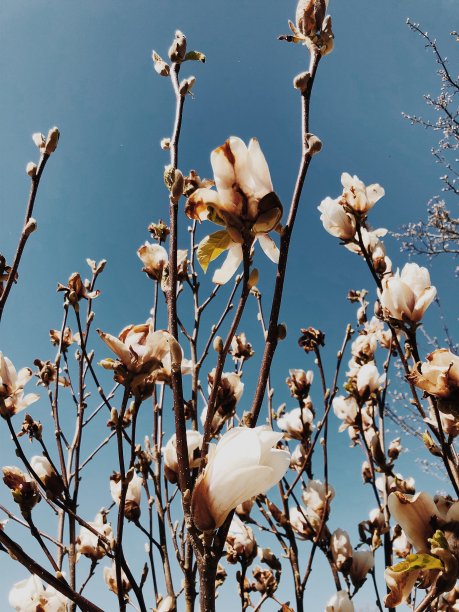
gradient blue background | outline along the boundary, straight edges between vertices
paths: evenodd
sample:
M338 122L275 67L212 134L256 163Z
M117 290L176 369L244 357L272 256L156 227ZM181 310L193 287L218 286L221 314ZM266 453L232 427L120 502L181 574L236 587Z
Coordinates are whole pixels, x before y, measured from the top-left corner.
M144 321L151 307L152 289L141 268L135 249L147 238L146 225L167 215L167 195L161 178L169 156L159 148L160 138L171 135L173 99L169 82L153 73L151 49L165 56L176 28L185 31L190 46L207 54L207 64L187 64L183 73L197 76L193 99L186 100L179 165L184 172L194 167L201 176L210 176L209 152L232 134L243 138L258 137L269 163L275 189L287 207L297 171L300 151L299 98L291 79L308 65L304 48L276 41L277 35L288 32L287 19L294 16L295 3L255 0L250 2L138 0L79 0L3 0L0 9L0 126L3 154L0 166L0 194L1 252L11 259L20 231L30 182L23 168L37 156L30 135L57 125L62 132L59 147L46 169L34 212L40 230L31 238L20 271L20 282L10 297L0 331L0 348L19 367L32 364L34 358L52 358L47 331L60 325L60 295L54 289L75 270L87 275L85 258L108 259L96 308L96 326L116 334L127 323ZM372 225L397 230L403 224L424 216L426 201L440 191L439 174L429 152L437 136L410 126L400 112L428 115L421 94L439 91L433 58L404 23L408 15L440 39L442 48L457 67L458 47L447 34L458 25L459 10L457 0L386 0L382 2L350 0L331 3L335 35L335 51L322 62L313 94L311 128L324 142L323 152L312 161L292 244L281 319L287 321L289 335L279 347L273 371L278 388L274 403L289 402L283 383L288 367L313 367L296 345L299 327L313 325L327 332L327 364L332 364L347 321L354 322L354 309L344 299L349 288L373 287L363 264L323 230L316 207L326 195L337 196L341 171L358 174L365 182L380 182L387 192L371 214ZM371 491L361 489L359 472L361 451L349 449L347 434L337 435L338 422L333 417L331 430L330 479L337 491L330 524L352 530L352 522L365 519L372 506ZM89 471L83 489L83 514L89 518L108 501L107 477L113 466L108 452L101 455L101 472ZM456 290L451 260L434 262L433 274L453 336L457 331L457 301L450 296ZM321 610L334 589L326 567L319 563L309 586L310 610ZM445 487L442 481L424 477L415 459L425 451L414 443L400 461L400 472L412 475L432 493ZM10 584L26 575L21 567L2 557L0 561L4 577L0 582L0 601L5 603ZM87 590L106 611L116 608L116 601L100 580ZM262 272L261 289L268 299L274 267L257 253L256 264ZM252 302L243 328L257 349L261 337ZM374 610L371 590L365 587L356 600L356 610ZM246 370L246 390L241 405L248 402L258 368L249 363ZM13 462L6 430L1 428L2 464ZM407 256L399 253L399 243L386 241L395 266L403 264ZM218 609L232 611L235 594L224 588ZM46 422L49 410L44 397L30 412ZM292 594L287 567L278 596L287 600ZM96 443L106 435L104 415L88 443ZM100 358L108 353L96 338L93 343ZM187 247L186 221L182 216L182 247ZM435 312L426 320L439 335ZM9 503L9 492L1 489L0 501ZM133 553L144 541L133 538Z

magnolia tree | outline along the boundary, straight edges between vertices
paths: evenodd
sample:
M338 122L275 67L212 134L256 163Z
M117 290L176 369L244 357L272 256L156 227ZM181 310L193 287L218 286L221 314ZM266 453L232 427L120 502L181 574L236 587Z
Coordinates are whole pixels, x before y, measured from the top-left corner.
M8 604L17 611L102 610L96 601L85 597L87 584L97 580L113 593L113 608L166 611L215 610L219 589L228 577L242 610L274 606L281 611L310 609L308 586L312 570L321 556L329 568L327 612L351 612L366 580L373 586L375 607L381 610L409 602L414 610L457 610L459 495L458 456L453 442L459 431L459 357L442 347L427 355L419 353L417 335L425 313L437 295L427 269L410 262L395 270L382 241L388 230L371 226L371 212L385 194L380 184L365 185L358 177L343 172L337 197L324 197L318 208L324 229L369 270L374 287L350 292L348 298L356 306L357 326L346 328L331 372L324 365L325 331L305 326L298 341L312 370L290 369L286 383L294 408L274 407L270 371L276 348L287 332L279 318L291 237L311 159L322 149L310 126L310 103L317 71L333 48L332 22L325 0L300 0L290 34L279 37L309 57L309 67L293 79L302 111L302 145L298 173L290 203L281 202L272 183L267 162L256 137L247 144L234 135L210 153L213 176L206 179L178 167L183 110L196 78L182 75L192 61L205 62L204 54L190 49L185 35L178 30L167 55L153 52L154 69L170 82L175 99L175 120L171 136L160 143L171 155L163 175L169 198L169 218L149 225L150 239L137 252L155 292L149 319L118 330L96 330L107 349L97 357L92 347L97 284L106 263L89 260L89 280L76 273L58 287L63 299L63 321L49 333L56 356L19 370L0 352L0 410L17 455L17 465L3 466L3 481L12 494L0 532L0 543L14 561L24 566L24 580L11 586ZM407 395L422 423L426 457L435 456L445 469L454 497L415 492L414 481L396 471L402 441L387 437L389 377L401 367ZM331 530L328 522L335 493L328 467L328 437L333 413L363 461L360 475L375 508L358 522L358 540L342 527ZM24 225L12 263L2 257L0 315L16 282L26 243L36 228L34 204L45 166L58 145L59 131L53 127L47 136L34 134L40 161L26 165L32 183ZM103 451L109 450L115 471L99 486L102 507L96 516L86 515L82 489L85 475L95 469ZM259 355L244 331L247 304L255 303L264 343ZM265 303L259 290L257 264L265 255L272 263L272 299ZM244 371L247 360L258 360L258 378L252 398L244 394ZM90 428L107 420L107 435L88 453L84 444ZM48 398L52 419L42 423L33 404ZM26 393L25 388L34 375L45 393ZM202 272L212 269L212 287L204 296ZM144 551L133 550L129 540L138 533L146 544ZM148 429L138 427L139 413L148 413ZM210 303L221 310L215 321L207 316ZM158 328L161 310L167 311L167 329ZM113 373L113 386L106 386L103 368ZM65 400L73 407L72 418L60 408ZM323 401L312 405L312 384ZM57 521L52 532L43 509ZM165 413L173 405L173 430ZM182 227L188 227L189 243L184 242ZM280 595L280 580L290 585ZM219 268L212 262L225 255Z

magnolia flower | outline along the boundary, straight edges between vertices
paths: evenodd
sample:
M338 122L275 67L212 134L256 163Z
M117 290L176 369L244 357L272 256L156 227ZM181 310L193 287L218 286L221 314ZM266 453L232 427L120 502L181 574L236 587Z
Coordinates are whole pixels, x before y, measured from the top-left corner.
M455 355L446 349L438 349L427 355L427 363L418 363L407 377L412 383L424 391L439 398L447 398L459 396L459 357Z
M139 517L141 512L140 507L141 495L143 483L143 479L134 471L132 477L128 484L126 495L124 514L128 520L137 520ZM118 475L113 475L110 479L110 489L111 495L116 504L120 503L122 483Z
M307 453L305 448L300 442L295 448L291 454L291 458L290 467L293 469L302 469L304 464L304 460L306 459Z
M309 480L302 494L303 500L308 510L313 512L321 517L326 506L325 503L328 497L328 507L335 495L334 488L328 484L327 486L319 480Z
M154 610L154 612L175 612L176 610L176 600L171 596L169 595L163 598L162 598L158 606Z
M342 590L336 592L329 600L326 605L325 612L354 612L354 606L352 600L351 600L347 591Z
M350 208L357 213L367 213L374 205L380 199L385 195L384 189L378 184L373 184L366 186L355 174L353 177L347 173L342 173L341 178L343 189L341 200L342 205Z
M3 480L6 485L11 491L14 500L20 507L22 514L29 515L34 506L40 502L41 497L40 497L37 483L27 473L23 473L20 469L15 466L6 466L2 468L4 476Z
M301 408L296 408L288 412L282 417L278 419L277 423L279 428L285 432L287 437L291 439L303 440L311 432L314 427L313 420L314 415L310 408L305 405Z
M351 427L355 425L356 419L359 412L359 408L357 402L353 396L346 397L342 396L336 396L332 403L334 412L337 418L343 421L339 429L340 432L344 431L347 427Z
M117 355L118 359L107 358L100 362L101 367L115 371L115 380L123 384L129 383L133 391L147 397L151 394L154 383L162 381L169 382L171 373L171 353L173 353L176 360L182 362L183 352L180 346L168 332L162 330L154 331L152 322L143 324L128 326L121 331L118 338L98 330L99 335L111 350Z
M415 584L419 577L420 570L408 571L401 572L393 569L392 567L387 567L384 572L384 576L387 587L390 592L385 598L384 603L386 607L395 607L406 601L410 595Z
M88 529L82 526L79 535L76 540L76 546L78 555L83 555L92 559L93 560L100 560L107 552L106 545L103 544L98 536ZM103 512L99 512L96 516L93 522L87 523L108 540L112 546L114 542L113 532L111 525L106 521L106 517Z
M116 567L114 561L111 567L104 567L103 572L103 577L106 584L109 590L118 595L117 581L116 576ZM124 571L121 568L121 577L123 589L123 592L126 593L131 589L131 585Z
M163 451L165 476L166 476L170 483L176 483L178 479L178 464L176 442L176 434L174 434L168 441ZM202 436L198 431L188 430L186 432L188 452L188 457L190 468L195 468L199 467L200 461L200 450L202 446Z
M31 467L49 492L55 495L59 495L63 489L63 485L61 477L56 473L48 459L43 456L33 456L30 461Z
M222 373L218 388L212 424L212 430L214 434L218 432L226 421L235 414L236 407L242 396L244 388L244 383L242 383L240 375L233 372ZM215 368L208 375L208 392L210 396L212 390L215 376ZM207 407L201 415L202 424L204 425L207 414Z
M366 396L375 392L384 384L386 378L385 374L380 375L377 368L372 361L362 366L357 373L356 382L358 392L361 397Z
M160 281L162 277L164 268L168 262L168 254L165 248L159 244L152 244L146 241L138 250L137 253L143 264L143 271L153 280Z
M228 563L237 563L239 557L244 559L246 563L251 563L257 553L257 544L252 529L243 523L238 516L235 515L232 520L226 540L227 549L226 550Z
M273 572L271 569L264 569L257 565L252 571L255 581L251 584L251 589L267 595L269 595L273 593L277 590L278 584Z
M224 434L216 445L210 443L207 466L195 485L192 498L192 512L196 526L202 531L212 530L221 526L231 510L241 503L257 495L266 491L280 480L288 469L290 461L290 452L273 448L283 436L279 433L273 432L267 425L251 429L243 427L234 428Z
M349 536L347 532L339 528L332 533L330 541L330 550L337 569L343 573L347 574L352 563L353 551Z
M35 612L39 610L42 612L67 612L67 598L50 586L44 587L42 581L37 575L33 574L27 579L15 583L9 593L8 600L9 605L18 612Z
M334 200L327 196L321 203L318 208L321 213L320 219L326 231L330 234L344 241L349 241L354 238L356 229L355 220L351 215L347 213L339 201L339 198Z
M363 550L354 550L352 556L352 564L350 568L350 577L354 586L358 587L365 581L367 574L374 568L374 557L372 552Z
M32 377L32 370L29 368L23 368L17 373L12 362L0 352L0 414L6 418L10 417L26 408L39 399L39 394L31 393L24 396L24 388L27 383Z
M313 372L310 370L307 372L301 369L291 369L289 371L290 377L286 379L286 383L290 390L292 397L301 400L305 399L308 395L313 381Z
M246 360L253 356L254 352L252 345L247 341L246 335L243 331L239 334L234 336L231 342L231 347L230 352L234 360L242 359Z
M405 495L398 492L389 494L388 505L391 514L403 530L406 536L417 552L430 552L430 547L428 540L433 534L435 530L434 519L439 517L438 508L429 494L423 492L413 495Z
M309 540L313 538L319 530L321 522L320 516L308 508L291 507L289 510L289 519L291 526L301 539Z
M381 305L390 317L403 321L407 320L414 323L420 322L426 310L435 298L436 294L436 288L430 285L430 276L427 269L419 266L415 263L407 263L401 271L390 277L384 278L382 282L383 287L382 291L378 290L378 294Z
M185 212L190 218L198 220L208 219L227 228L224 241L220 232L218 252L215 250L207 257L205 266L223 251L228 250L227 258L222 267L214 273L213 282L217 284L224 284L233 276L243 259L242 243L249 241L251 243L258 239L263 250L270 259L277 263L279 255L278 247L267 234L276 227L282 215L282 205L274 192L267 163L257 140L251 139L248 148L240 138L230 137L222 146L214 150L211 155L211 163L214 174L216 189L204 188L197 189L187 201ZM200 247L209 246L210 235L201 243Z
M368 334L364 333L359 335L353 342L351 346L351 352L354 357L363 363L373 360L375 353L377 349L377 339L375 334Z

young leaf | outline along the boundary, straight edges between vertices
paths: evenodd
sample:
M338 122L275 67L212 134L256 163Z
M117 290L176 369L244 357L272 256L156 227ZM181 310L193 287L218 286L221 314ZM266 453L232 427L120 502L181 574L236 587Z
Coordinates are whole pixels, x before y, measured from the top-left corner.
M201 52L197 51L188 51L184 59L184 61L190 60L193 61L200 61L204 64L206 60L206 56Z
M231 242L231 238L225 230L222 230L205 237L198 246L197 251L197 258L202 268L206 273L209 263L215 259L228 248Z
M391 567L391 569L396 572L403 572L417 570L436 570L434 569L443 570L443 562L438 558L426 553L409 554L405 559L405 560Z

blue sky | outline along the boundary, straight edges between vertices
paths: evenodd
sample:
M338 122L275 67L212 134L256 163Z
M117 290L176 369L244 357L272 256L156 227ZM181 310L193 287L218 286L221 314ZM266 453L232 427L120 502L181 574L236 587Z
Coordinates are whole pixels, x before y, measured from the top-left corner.
M76 270L86 274L85 257L108 260L96 309L96 326L116 334L127 323L144 321L151 306L152 287L140 270L136 249L148 237L147 224L167 215L167 199L161 175L168 156L159 147L160 138L169 135L173 116L173 99L169 83L152 71L151 49L165 55L176 28L185 31L190 46L206 53L208 63L188 65L183 72L197 76L193 99L186 102L179 166L185 171L195 168L201 176L210 176L209 152L231 135L258 138L268 160L275 189L287 208L299 162L299 96L292 86L293 77L308 66L304 48L276 41L277 35L288 32L287 19L294 16L295 3L255 0L250 2L143 0L79 0L3 0L0 9L0 73L2 82L0 124L4 153L0 171L0 204L1 252L11 258L20 231L28 189L25 165L37 155L30 134L58 125L62 139L46 170L37 201L38 232L32 236L0 329L0 349L20 367L38 357L51 358L48 330L59 325L61 299L54 288ZM324 142L323 152L313 159L293 240L282 315L288 326L288 339L280 345L274 371L279 388L276 399L280 403L289 399L282 386L288 367L312 367L296 345L299 327L314 325L327 333L327 362L332 363L346 323L355 319L353 309L344 299L349 288L373 287L362 263L323 231L316 208L322 198L339 194L341 171L358 174L366 183L379 182L387 192L372 212L372 225L397 230L403 223L423 217L427 200L440 191L439 172L429 152L436 136L410 125L400 113L427 114L421 94L439 90L433 59L404 23L408 15L437 38L452 62L458 59L457 45L448 40L450 31L458 23L459 9L456 0L430 0L331 1L329 7L334 20L335 50L321 65L313 97L311 128ZM357 496L360 453L348 449L347 437L332 434L331 482L341 483L333 508L332 527L346 527L345 519L372 508L369 491ZM453 263L438 261L433 268L433 283L438 286L452 334L458 331L455 301L448 298ZM333 587L327 576L313 584L313 609L320 610ZM258 255L262 289L268 299L274 267ZM0 585L1 602L11 582L24 575L21 569L7 562L9 580ZM403 457L403 470L423 479L413 461L417 448ZM251 304L244 328L249 336L260 336ZM390 256L397 266L406 261L397 244L389 239ZM247 370L246 395L249 399L256 368ZM8 434L0 430L0 439L6 462ZM102 588L99 596L107 607L115 602ZM186 220L182 219L182 246L186 246ZM105 348L94 338L99 357L105 356ZM44 401L32 414L49 411ZM10 493L1 490L1 501ZM431 481L434 490L442 485Z

